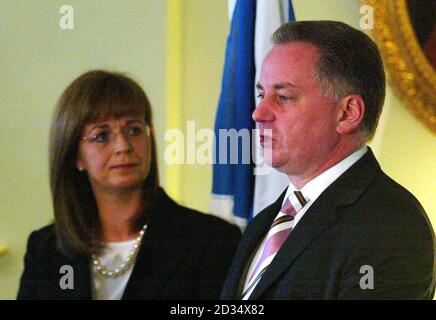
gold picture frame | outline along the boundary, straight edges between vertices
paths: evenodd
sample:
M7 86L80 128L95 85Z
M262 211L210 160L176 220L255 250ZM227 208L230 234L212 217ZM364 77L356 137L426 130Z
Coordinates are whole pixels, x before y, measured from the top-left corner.
M374 27L371 33L381 52L385 66L388 72L388 80L394 89L408 108L412 110L418 118L422 120L433 133L436 133L436 72L426 57L416 37L409 15L406 0L362 0L361 3L369 5L373 8L374 18Z

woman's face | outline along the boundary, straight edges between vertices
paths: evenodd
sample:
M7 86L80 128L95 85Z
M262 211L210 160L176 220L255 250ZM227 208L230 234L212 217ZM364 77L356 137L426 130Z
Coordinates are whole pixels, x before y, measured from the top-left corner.
M147 177L149 173L151 160L151 134L150 129L141 117L124 117L117 119L111 118L111 119L87 124L82 132L76 164L77 168L87 172L94 193L119 192L137 190L141 188L144 181Z

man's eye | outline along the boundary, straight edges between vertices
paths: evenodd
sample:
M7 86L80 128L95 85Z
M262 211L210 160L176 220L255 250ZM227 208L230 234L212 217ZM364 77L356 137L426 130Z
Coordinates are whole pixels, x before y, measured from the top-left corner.
M262 93L258 93L257 95L257 99L258 98L262 100L264 98L264 94Z
M282 102L286 102L292 99L290 98L292 97L281 95L280 95L279 98Z

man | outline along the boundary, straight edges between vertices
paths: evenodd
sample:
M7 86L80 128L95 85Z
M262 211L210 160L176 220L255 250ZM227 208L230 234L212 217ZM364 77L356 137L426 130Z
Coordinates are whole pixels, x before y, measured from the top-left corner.
M257 89L261 101L252 117L259 125L264 153L271 154L270 165L289 176L290 184L277 201L258 214L245 231L221 295L221 299L432 299L435 290L434 263L434 234L424 210L414 196L383 173L371 150L364 145L374 134L384 101L385 89L385 76L382 63L377 47L367 35L340 22L326 21L303 21L282 25L273 35L274 46L264 60Z

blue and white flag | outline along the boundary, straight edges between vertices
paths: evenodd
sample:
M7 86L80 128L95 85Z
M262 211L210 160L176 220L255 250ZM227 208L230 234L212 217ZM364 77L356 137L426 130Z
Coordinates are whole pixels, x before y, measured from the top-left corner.
M271 35L282 23L291 20L295 20L293 10L289 0L229 0L229 12L231 25L227 43L221 93L215 121L215 135L216 139L213 172L213 183L210 209L211 213L238 225L243 229L251 218L262 209L276 200L280 194L289 183L287 177L273 169L267 170L268 175L254 175L254 161L258 164L264 162L260 160L260 148L258 136L252 143L246 141L247 131L251 142L251 132L256 126L252 118L252 113L257 104L255 86L259 76L261 63L271 47ZM236 144L231 141L233 135L237 132L238 139ZM250 161L246 162L247 147L250 157Z

